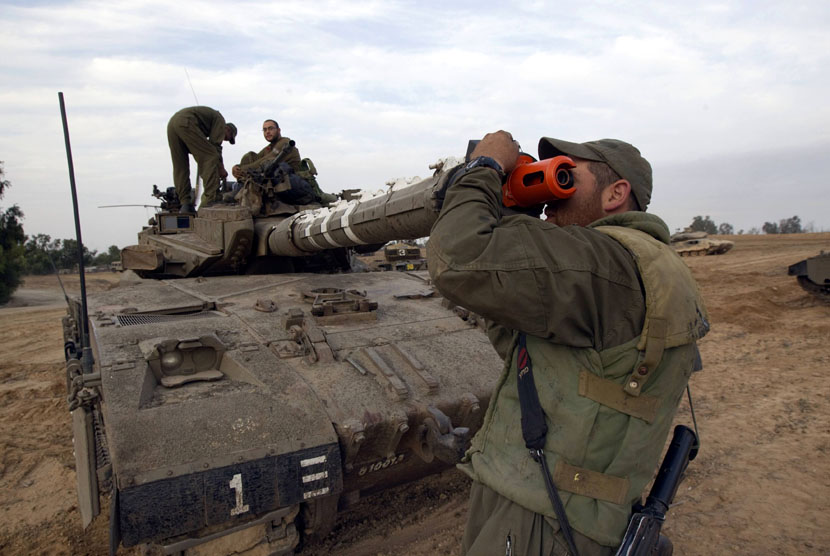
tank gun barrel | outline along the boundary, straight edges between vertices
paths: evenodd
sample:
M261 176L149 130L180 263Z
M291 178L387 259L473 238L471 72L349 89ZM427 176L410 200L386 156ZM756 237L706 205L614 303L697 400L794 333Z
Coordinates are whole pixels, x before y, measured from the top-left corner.
M274 226L268 238L269 251L272 255L287 256L305 256L324 250L369 244L384 243L394 240L415 239L429 235L432 225L437 218L440 208L435 196L443 174L438 175L403 187L394 187L390 192L367 199L344 201L330 207L300 212Z

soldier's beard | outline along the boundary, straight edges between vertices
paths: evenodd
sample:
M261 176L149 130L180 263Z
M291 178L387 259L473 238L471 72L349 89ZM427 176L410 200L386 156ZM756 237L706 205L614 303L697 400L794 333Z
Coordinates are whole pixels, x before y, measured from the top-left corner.
M544 212L546 217L546 221L557 225L561 227L571 225L585 226L605 216L602 206L601 192L596 193L598 194L591 195L586 199L571 198L554 202L547 205Z

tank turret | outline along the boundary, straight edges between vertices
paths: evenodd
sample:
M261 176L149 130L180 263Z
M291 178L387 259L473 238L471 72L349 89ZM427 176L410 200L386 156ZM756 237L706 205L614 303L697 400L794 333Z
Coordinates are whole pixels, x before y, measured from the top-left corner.
M435 196L450 165L444 160L430 167L435 171L432 177L412 183L393 184L388 192L373 195L353 190L342 193L339 200L327 205L292 205L281 203L269 207L267 217L245 205L218 205L199 209L197 216L179 213L177 209L163 210L139 234L139 243L122 249L122 267L138 272L143 277L190 277L204 275L273 273L328 270L349 270L349 248L373 250L390 241L412 239L427 236L440 208Z

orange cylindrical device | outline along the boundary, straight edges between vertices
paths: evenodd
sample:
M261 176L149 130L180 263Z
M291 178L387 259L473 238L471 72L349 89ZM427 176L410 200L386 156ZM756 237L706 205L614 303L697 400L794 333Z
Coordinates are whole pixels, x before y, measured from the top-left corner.
M508 176L503 188L503 204L509 208L516 205L527 207L544 203L558 199L566 199L575 193L573 176L571 171L575 166L573 160L565 156L558 156L536 162L530 155L521 154L517 166Z

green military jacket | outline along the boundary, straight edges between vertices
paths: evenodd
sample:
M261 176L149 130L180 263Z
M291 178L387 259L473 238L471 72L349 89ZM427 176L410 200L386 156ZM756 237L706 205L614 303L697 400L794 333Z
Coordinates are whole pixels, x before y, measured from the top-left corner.
M494 321L488 332L497 350L505 357L505 369L491 400L482 428L476 436L461 468L473 478L534 512L555 518L538 465L529 455L522 438L516 378L515 343L519 331L526 333L537 390L548 420L547 457L573 529L607 546L618 546L629 516L632 502L638 499L654 471L681 394L698 357L695 342L709 329L705 309L689 271L668 245L669 230L658 217L637 211L605 218L587 227L559 227L527 216L500 217L501 189L496 173L485 169L471 171L449 190L442 213L433 228L428 246L430 273L439 291L451 300Z
M206 106L194 106L179 110L170 120L178 122L185 120L189 120L195 123L208 141L216 147L221 156L222 150L222 144L225 138L226 123L221 113L216 110Z
M240 164L240 169L244 171L253 170L261 170L264 165L269 161L275 158L290 141L288 137L282 137L275 142L266 146L262 150L257 153L248 153ZM293 168L295 172L299 171L301 159L298 149L295 146L286 156L283 161Z

